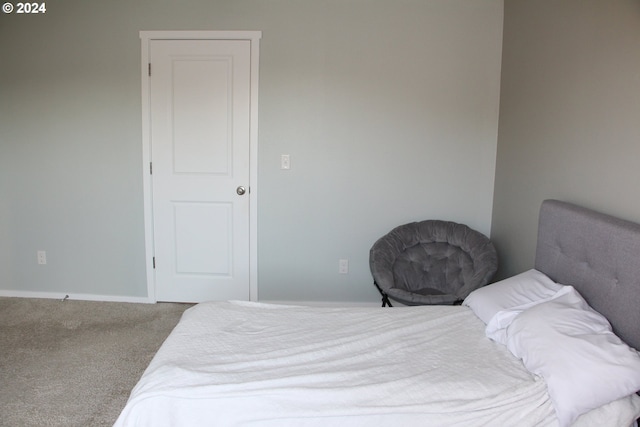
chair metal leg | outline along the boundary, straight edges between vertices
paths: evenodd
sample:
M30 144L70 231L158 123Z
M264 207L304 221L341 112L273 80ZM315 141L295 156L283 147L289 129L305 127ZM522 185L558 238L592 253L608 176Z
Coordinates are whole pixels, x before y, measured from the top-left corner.
M380 293L382 297L382 307L388 306L389 307L393 307L389 299L387 294L383 291L382 290L375 280L374 279L374 284Z
M382 307L388 306L389 307L393 307L386 293L383 293L382 296Z

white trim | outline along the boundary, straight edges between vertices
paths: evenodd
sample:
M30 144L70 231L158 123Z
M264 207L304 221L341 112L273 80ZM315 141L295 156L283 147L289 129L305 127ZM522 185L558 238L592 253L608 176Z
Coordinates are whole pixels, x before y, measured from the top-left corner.
M258 297L257 246L257 211L258 189L257 168L258 153L258 102L259 70L259 42L262 35L262 31L140 31L141 47L141 88L142 110L142 146L145 238L145 253L148 300L156 303L155 284L155 273L152 262L154 254L152 197L152 183L149 171L149 165L151 160L150 121L150 96L148 83L149 45L151 40L180 40L184 39L225 40L248 40L251 44L251 87L250 148L250 182L249 201L250 205L249 244L250 259L249 261L250 301L257 301Z
M153 266L154 248L153 227L152 193L150 167L151 158L150 135L150 92L148 80L148 66L150 58L149 53L149 38L144 38L141 31L140 36L142 40L141 47L141 88L142 110L142 155L143 165L142 169L143 179L144 207L145 247L145 258L147 285L147 292L148 298L152 301L156 302L155 289L155 272Z
M251 101L250 122L250 189L249 193L250 209L249 239L250 263L250 301L258 301L258 272L257 268L258 252L257 242L258 218L257 202L258 188L258 126L259 66L259 40L261 36L261 32L254 32L251 41L251 90L250 97Z
M154 303L156 302L146 297L130 297L107 295L79 294L72 293L68 294L63 293L51 292L20 291L14 290L0 290L0 297L34 298L49 299L58 299L62 301L63 299L74 300L110 302L143 303Z
M294 306L317 307L381 307L381 302L346 302L324 301L294 301L272 300L262 300L259 302L267 304L289 305Z
M249 40L252 42L259 42L262 36L262 31L221 31L207 30L185 31L175 31L167 30L151 31L141 31L139 32L141 40L182 40L186 39L199 40Z

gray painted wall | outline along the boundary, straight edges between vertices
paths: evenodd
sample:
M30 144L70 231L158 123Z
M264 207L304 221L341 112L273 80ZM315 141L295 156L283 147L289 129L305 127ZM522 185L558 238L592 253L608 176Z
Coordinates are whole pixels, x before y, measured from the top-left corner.
M503 7L502 0L357 0L345 2L341 0L91 1L60 0L48 3L46 15L0 15L0 291L138 298L146 296L143 216L139 30L261 30L259 163L258 192L259 297L266 300L375 301L378 297L372 285L368 265L368 250L375 240L391 228L408 221L435 218L463 222L489 235L491 228L497 134ZM279 169L279 154L291 154L292 169L286 172ZM338 258L350 259L350 274L338 275ZM48 265L36 265L36 250L47 250Z
M554 198L575 203L640 223L640 2L636 0L506 0L505 7L499 134L492 230L491 234L500 255L501 266L498 277L504 277L532 267L535 250L538 208L543 199Z

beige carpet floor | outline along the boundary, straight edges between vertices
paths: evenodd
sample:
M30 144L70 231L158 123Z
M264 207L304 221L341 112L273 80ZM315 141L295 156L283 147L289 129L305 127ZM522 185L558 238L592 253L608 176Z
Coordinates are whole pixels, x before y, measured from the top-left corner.
M142 304L15 298L0 298L0 426L66 426L112 426L144 370L166 337L171 331L188 305L182 304Z

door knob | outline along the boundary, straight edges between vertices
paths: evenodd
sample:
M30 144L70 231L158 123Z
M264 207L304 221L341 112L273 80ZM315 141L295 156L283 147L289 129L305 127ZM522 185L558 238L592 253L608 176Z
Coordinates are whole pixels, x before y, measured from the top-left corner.
M241 186L238 186L236 190L236 193L239 195L244 195L246 191L245 187Z

